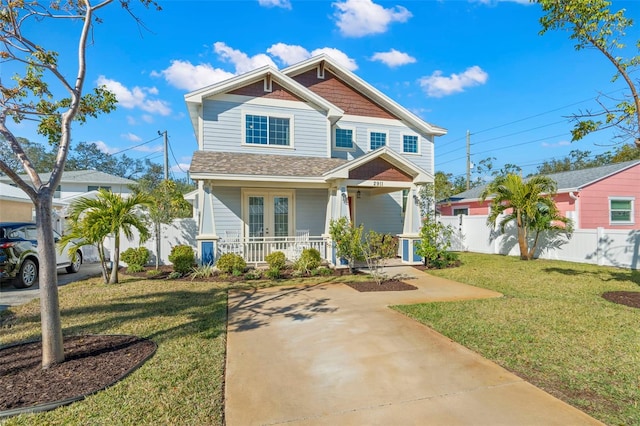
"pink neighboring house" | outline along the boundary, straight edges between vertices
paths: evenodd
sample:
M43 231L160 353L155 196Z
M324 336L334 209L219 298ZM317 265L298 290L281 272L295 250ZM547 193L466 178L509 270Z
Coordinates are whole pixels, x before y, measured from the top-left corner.
M640 222L640 209L638 205L640 198L640 160L626 162L580 170L551 174L547 175L557 183L558 189L555 201L562 214L573 219L576 229L594 229L600 227L608 229L635 229ZM492 201L488 198L484 203L480 203L480 195L485 187L477 187L453 196L449 201L439 202L440 213L446 216L463 214L470 215L487 215Z

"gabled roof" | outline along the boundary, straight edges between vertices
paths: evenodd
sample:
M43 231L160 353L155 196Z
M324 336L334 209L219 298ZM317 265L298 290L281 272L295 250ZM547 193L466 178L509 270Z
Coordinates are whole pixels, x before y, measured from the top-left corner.
M81 170L79 171L64 171L61 179L61 183L93 183L103 185L125 185L136 184L135 181L99 171L93 170ZM43 182L45 182L49 180L51 173L39 173L40 177ZM19 176L29 184L31 181L28 175L23 174ZM0 181L7 182L11 182L10 178L6 176L0 176Z
M20 189L11 185L3 183L0 183L0 200L15 201L17 202L32 203L32 201L26 193ZM67 204L57 199L53 199L53 205L58 206Z
M428 123L406 109L352 72L345 68L332 58L324 53L291 66L282 70L283 73L289 76L295 76L310 70L318 66L323 63L324 67L343 81L358 91L402 120L426 133L440 136L447 133L446 129Z
M425 183L433 181L433 176L429 173L400 155L388 147L384 146L359 157L358 158L341 165L323 174L327 180L334 179L347 179L349 176L349 172L371 161L376 158L380 158L385 160L402 171L408 174L413 178L415 183Z
M546 175L557 183L558 193L565 193L573 191L578 191L589 185L593 184L610 176L640 164L640 160L632 160L632 161L610 164L598 167L555 173ZM450 197L449 201L471 201L479 199L481 194L486 186L479 186Z
M197 90L186 94L184 97L194 129L198 130L198 108L203 102L205 98L211 97L238 89L261 80L270 75L272 80L302 99L322 110L326 112L329 118L335 120L343 115L344 111L333 104L302 85L272 66L267 65L245 73Z

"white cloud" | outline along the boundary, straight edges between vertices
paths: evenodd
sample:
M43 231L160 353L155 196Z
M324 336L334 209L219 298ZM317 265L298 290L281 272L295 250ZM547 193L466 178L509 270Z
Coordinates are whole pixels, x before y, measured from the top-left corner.
M358 67L356 61L343 52L338 49L326 47L316 49L311 52L299 45L290 45L283 43L277 43L268 48L267 52L280 60L284 64L288 66L305 60L311 57L319 55L324 53L329 56L345 68L351 71L355 71Z
M377 52L373 55L371 59L375 61L379 61L391 67L395 67L417 62L415 58L407 54L408 53L401 52L395 49L391 49L390 51L386 52Z
M173 86L180 89L190 90L188 91L199 89L229 78L235 74L217 68L213 68L210 64L204 64L194 65L188 61L173 60L168 68L159 72L151 72L152 76L163 76L167 82Z
M188 171L190 168L190 163L180 163L176 165L175 165L170 168L171 171L176 173L180 173Z
M108 154L113 154L120 151L122 149L118 148L110 148L107 144L102 141L93 141L92 143L102 152Z
M137 124L136 119L132 116L128 115L126 118L128 124L131 125L135 125Z
M258 54L251 57L244 53L228 46L223 42L216 42L214 45L214 50L220 57L222 59L234 65L236 74L242 74L248 72L266 65L270 65L276 68L278 67L269 56L265 54Z
M419 83L428 96L433 97L441 97L456 93L463 92L466 88L485 84L488 79L489 75L478 66L474 66L467 68L462 74L452 74L448 77L442 75L442 71L435 71L431 76L420 78Z
M344 1L333 2L333 6L337 9L335 16L337 19L337 25L342 35L349 37L360 37L372 34L385 33L392 22L405 22L413 16L410 11L401 6L397 6L387 9L375 3L371 0L346 0Z
M118 101L118 105L128 109L139 108L149 113L166 116L171 114L171 110L166 101L155 99L148 99L148 95L155 95L158 93L156 88L151 88L135 86L131 90L118 81L106 78L104 75L98 76L97 85L104 86L115 95Z
M153 146L141 145L143 146L138 146L134 148L132 148L134 151L151 153L154 152L160 152L164 150L163 146L157 145L159 146Z
M324 47L325 48L316 49L311 52L312 57L323 53L329 56L337 62L342 66L351 71L354 71L358 69L358 66L355 60L350 58L343 52L339 50L334 48Z
M289 0L257 0L260 5L260 6L267 7L278 7L286 9L291 9L291 4Z
M266 52L281 60L286 66L300 62L307 59L311 57L311 53L307 50L301 46L297 45L290 45L283 43L277 43L268 48Z
M122 134L121 137L130 141L135 142L139 142L143 140L138 136L132 133L125 133L127 134Z
M153 116L152 116L148 114L143 114L141 117L144 122L149 123L153 123L154 121Z
M471 3L479 3L489 5L495 5L501 2L514 3L525 5L531 5L536 4L530 1L532 0L470 0Z
M570 141L563 140L555 143L551 143L545 142L542 143L541 146L547 148L555 148L572 145Z

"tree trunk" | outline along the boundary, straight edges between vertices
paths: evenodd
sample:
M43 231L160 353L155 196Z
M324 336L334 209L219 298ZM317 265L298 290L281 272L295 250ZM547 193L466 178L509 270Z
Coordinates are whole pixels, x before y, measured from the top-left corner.
M52 217L51 213L52 207L51 197L42 196L35 205L38 240L39 270L40 303L41 309L42 359L42 368L47 368L64 361L64 352L58 292L56 249L53 232Z
M161 253L161 245L160 238L161 230L161 226L160 222L156 222L155 224L155 228L156 250L156 270L159 269L159 264Z
M527 240L526 229L521 216L521 212L519 211L516 213L517 217L517 227L518 241L520 252L520 260L529 260L528 255Z
M109 280L109 284L114 284L118 283L118 272L119 262L120 240L120 232L119 230L115 232L114 241L114 247L112 259L113 264L112 265L111 275Z

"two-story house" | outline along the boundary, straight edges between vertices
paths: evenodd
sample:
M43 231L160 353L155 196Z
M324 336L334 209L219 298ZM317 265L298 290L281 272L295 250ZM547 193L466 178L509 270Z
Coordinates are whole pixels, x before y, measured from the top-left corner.
M262 262L269 251L281 250L293 258L300 246L317 248L325 258L335 264L335 251L330 247L329 221L345 216L357 225L364 224L365 228L400 236L400 256L405 263L420 262L413 248L421 225L417 202L418 186L433 181L434 159L434 137L446 134L446 130L424 121L327 56L321 55L281 70L266 66L187 94L185 99L198 143L190 168L190 177L199 183L196 212L199 227L198 250L202 263L212 262L225 251L239 252L248 262Z

